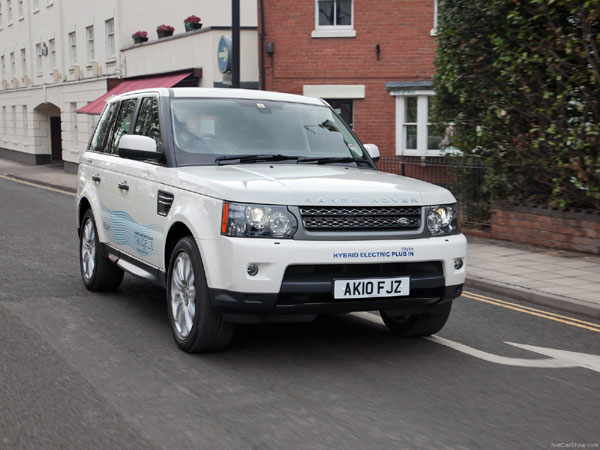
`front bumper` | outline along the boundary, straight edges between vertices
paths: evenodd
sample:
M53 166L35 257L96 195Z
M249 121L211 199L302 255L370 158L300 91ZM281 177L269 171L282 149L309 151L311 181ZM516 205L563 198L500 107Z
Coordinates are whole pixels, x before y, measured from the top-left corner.
M460 296L466 273L466 239L462 234L452 236L407 240L355 241L301 241L221 237L216 240L197 240L204 262L206 275L214 306L226 315L226 320L246 321L236 315L246 315L247 321L257 321L251 317L300 315L382 309L401 309L409 314L428 311L437 304ZM333 300L333 279L345 278L392 277L408 275L411 279L411 292L409 296L383 299ZM248 264L256 264L259 272L254 276L248 275ZM465 263L460 269L455 269L454 261L461 257Z

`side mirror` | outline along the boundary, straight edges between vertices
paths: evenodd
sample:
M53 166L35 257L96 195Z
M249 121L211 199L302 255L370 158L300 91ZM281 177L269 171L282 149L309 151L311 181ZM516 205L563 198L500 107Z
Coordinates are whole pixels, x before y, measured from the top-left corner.
M377 145L373 144L364 144L364 148L366 149L370 156L372 160L376 163L379 161L380 157L380 153Z
M157 151L156 141L150 137L138 135L130 135L126 134L121 137L118 148L118 155L121 157L136 160L148 160L159 161L163 159L163 153Z

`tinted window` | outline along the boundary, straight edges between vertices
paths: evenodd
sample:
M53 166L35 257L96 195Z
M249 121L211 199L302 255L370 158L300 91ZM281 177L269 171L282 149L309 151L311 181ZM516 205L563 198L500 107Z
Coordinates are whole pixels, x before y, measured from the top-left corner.
M110 133L109 132L114 119L115 113L117 110L118 103L112 103L104 111L97 126L90 145L90 151L104 152L108 140L107 137Z
M137 103L137 98L129 99L122 101L112 138L111 145L107 151L111 153L117 153L118 145L122 136L128 132L129 130L134 111Z
M148 98L143 98L135 127L134 134L146 136L150 137L156 141L158 150L160 150L162 146L161 136L159 123L158 104L157 98L153 97L146 97Z

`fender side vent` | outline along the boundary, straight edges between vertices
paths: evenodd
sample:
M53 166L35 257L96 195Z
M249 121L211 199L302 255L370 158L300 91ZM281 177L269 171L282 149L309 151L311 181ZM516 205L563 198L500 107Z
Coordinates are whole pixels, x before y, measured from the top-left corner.
M174 200L174 195L170 193L163 191L159 190L157 196L157 214L163 216L167 216L170 210Z

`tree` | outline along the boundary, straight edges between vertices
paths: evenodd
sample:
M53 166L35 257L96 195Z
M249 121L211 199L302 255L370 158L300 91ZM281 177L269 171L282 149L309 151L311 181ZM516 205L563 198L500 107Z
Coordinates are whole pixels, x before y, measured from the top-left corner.
M494 198L536 202L562 208L577 207L600 209L600 0L445 0L440 3L438 46L436 60L434 119L439 123L454 123L455 135L453 144L468 155L476 155L490 167L484 188L489 190Z

